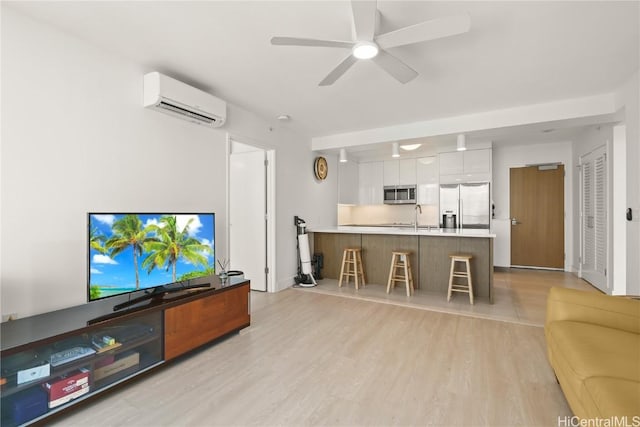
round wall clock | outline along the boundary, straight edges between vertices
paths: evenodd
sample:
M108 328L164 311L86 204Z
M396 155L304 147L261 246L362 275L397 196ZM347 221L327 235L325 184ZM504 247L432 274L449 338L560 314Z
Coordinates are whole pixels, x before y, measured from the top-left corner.
M326 179L328 171L328 167L327 162L325 158L321 156L320 156L315 159L314 166L314 172L315 176L318 180L322 180Z

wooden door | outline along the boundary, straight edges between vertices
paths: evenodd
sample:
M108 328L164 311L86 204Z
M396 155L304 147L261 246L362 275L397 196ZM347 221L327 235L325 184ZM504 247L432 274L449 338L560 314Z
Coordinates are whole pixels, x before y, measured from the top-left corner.
M550 268L564 269L564 165L555 166L533 166L510 169L510 215L512 219L511 232L511 266L518 266Z

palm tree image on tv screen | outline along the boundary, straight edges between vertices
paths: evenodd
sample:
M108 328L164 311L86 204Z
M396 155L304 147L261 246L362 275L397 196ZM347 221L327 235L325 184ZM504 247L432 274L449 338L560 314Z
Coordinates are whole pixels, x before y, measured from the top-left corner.
M89 214L89 300L93 300L215 274L215 216L212 212L205 214Z

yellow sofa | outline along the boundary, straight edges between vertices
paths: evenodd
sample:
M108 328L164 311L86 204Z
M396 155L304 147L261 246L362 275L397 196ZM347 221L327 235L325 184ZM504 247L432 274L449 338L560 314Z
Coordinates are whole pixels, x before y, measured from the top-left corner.
M576 416L582 419L640 416L640 301L631 299L563 288L552 288L548 296L545 329L548 358L571 409Z

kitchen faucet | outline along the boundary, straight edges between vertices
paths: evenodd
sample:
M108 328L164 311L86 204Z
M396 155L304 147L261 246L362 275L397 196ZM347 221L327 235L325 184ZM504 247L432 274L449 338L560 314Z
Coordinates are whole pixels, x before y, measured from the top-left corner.
M415 214L414 231L418 232L417 231L418 225L418 210L422 215L422 209L420 204L416 204L414 208Z

